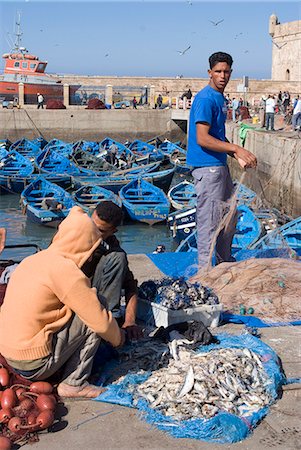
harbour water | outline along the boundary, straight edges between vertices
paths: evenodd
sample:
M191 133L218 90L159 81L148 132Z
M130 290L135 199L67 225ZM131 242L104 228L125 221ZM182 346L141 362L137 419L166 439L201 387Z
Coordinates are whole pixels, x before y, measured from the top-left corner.
M10 245L23 244L36 244L42 248L46 248L49 244L55 232L54 229L49 228L32 223L26 219L26 215L23 215L19 204L20 196L16 194L1 194L0 199L0 211L1 217L0 222L0 226L6 228L7 232L7 238L6 243ZM157 245L164 244L167 251L174 251L177 245L174 243L166 223L158 224L152 227L146 224L141 224L137 222L131 222L120 226L116 235L125 251L130 254L151 253L155 250ZM24 251L17 251L22 257L24 256ZM0 257L6 259L5 252Z

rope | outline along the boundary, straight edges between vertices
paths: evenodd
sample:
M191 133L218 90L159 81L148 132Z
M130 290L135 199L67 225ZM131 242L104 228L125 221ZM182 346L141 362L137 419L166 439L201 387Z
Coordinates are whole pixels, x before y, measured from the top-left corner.
M26 115L32 124L35 130L38 132L39 136L41 136L46 140L42 132L41 131L36 125L33 120L28 113L26 109L21 110L24 111Z

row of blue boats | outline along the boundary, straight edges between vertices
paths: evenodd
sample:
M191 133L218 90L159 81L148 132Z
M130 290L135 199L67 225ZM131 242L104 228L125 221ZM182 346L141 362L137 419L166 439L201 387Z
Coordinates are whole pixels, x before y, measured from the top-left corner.
M158 222L167 221L173 237L179 243L178 252L196 251L197 243L195 211L196 213L196 195L193 184L189 179L190 170L185 161L186 151L177 143L153 140L146 142L138 140L124 144L108 137L100 142L80 141L73 143L68 143L55 139L48 142L41 138L33 140L22 139L14 143L7 141L0 141L0 188L2 192L21 193L21 205L29 220L39 224L55 227L64 219L74 205L79 205L90 214L100 201L110 200L123 207L129 218L152 225ZM289 217L282 215L276 210L255 209L256 193L242 185L237 188L238 214L237 228L232 248L234 254L243 249L270 248L288 246L299 254L301 250L301 218L290 221ZM175 172L185 177L184 181L171 185Z

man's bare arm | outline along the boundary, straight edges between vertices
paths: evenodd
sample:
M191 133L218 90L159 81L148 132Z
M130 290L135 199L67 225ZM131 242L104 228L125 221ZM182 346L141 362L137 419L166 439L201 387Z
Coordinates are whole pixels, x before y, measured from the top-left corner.
M226 153L234 157L238 162L242 168L255 168L257 164L257 160L255 155L249 151L240 146L239 145L217 139L209 134L210 125L206 123L197 123L196 128L197 139L197 143L201 146L213 151L224 153Z

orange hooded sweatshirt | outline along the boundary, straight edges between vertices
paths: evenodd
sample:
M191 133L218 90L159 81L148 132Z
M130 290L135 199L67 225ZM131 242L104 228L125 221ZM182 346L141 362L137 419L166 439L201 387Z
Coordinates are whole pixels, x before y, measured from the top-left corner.
M4 301L0 313L0 351L6 358L14 360L34 360L48 356L51 352L52 335L63 327L72 316L72 311L91 329L114 346L118 346L121 341L121 334L117 323L110 313L102 306L97 297L95 288L91 288L90 280L86 277L80 269L85 262L101 242L101 235L94 223L80 207L74 206L68 216L60 225L58 231L49 247L45 250L24 259L13 273L8 285Z

